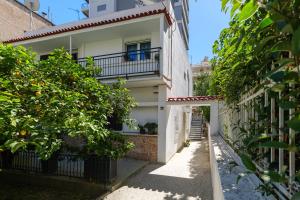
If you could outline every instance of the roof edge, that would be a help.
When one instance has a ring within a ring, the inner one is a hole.
[[[53,35],[57,35],[62,33],[75,31],[84,29],[89,28],[116,23],[124,21],[127,21],[139,18],[151,16],[160,14],[164,14],[167,21],[170,26],[173,24],[172,18],[166,8],[162,9],[158,9],[149,11],[142,12],[137,14],[129,15],[112,19],[99,21],[98,22],[94,22],[83,24],[68,27],[44,33],[42,33],[30,36],[21,37],[12,39],[5,41],[3,41],[4,44],[8,44],[18,42],[34,39],[48,36]]]

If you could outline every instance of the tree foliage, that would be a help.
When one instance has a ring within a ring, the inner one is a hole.
[[[0,149],[4,150],[7,149],[13,152],[29,149],[35,149],[42,159],[47,159],[55,152],[59,150],[64,142],[63,138],[66,136],[74,138],[82,138],[85,143],[85,149],[86,153],[95,153],[101,156],[107,156],[116,158],[121,156],[131,148],[132,144],[127,142],[124,137],[115,133],[109,129],[108,118],[116,112],[121,123],[131,124],[129,113],[135,104],[133,98],[129,95],[128,90],[122,87],[123,82],[119,81],[111,87],[101,83],[93,77],[93,63],[89,62],[85,68],[75,62],[68,53],[61,49],[55,50],[47,60],[38,62],[34,53],[22,47],[17,47],[0,45]]]
[[[214,94],[210,89],[211,79],[211,75],[208,73],[203,73],[196,77],[196,78],[194,82],[194,92],[196,96],[205,96],[214,95]],[[205,106],[203,107],[199,107],[198,110],[203,114],[204,118],[208,121],[210,121],[210,108],[209,106]]]

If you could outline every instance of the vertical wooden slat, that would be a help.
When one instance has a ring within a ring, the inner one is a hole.
[[[269,98],[268,93],[266,90],[264,93],[264,106],[266,109],[269,105]],[[265,123],[266,121],[265,128],[266,126],[265,130],[265,133],[266,135],[269,134],[269,128],[267,124],[268,120],[266,119]],[[264,153],[267,153],[268,152],[268,148],[264,148]],[[267,162],[267,158],[265,158],[265,162]]]
[[[275,113],[276,115],[275,102],[275,98],[271,98],[271,135],[272,133],[271,139],[273,142],[274,136],[272,136],[276,134],[276,130],[274,126],[275,126],[276,118]],[[273,146],[271,149],[271,163],[275,161],[275,149]]]
[[[259,118],[258,120],[258,114],[256,110],[255,113],[255,121],[256,123],[255,128],[257,132],[258,128],[260,128],[262,125],[261,121],[258,122]],[[254,103],[257,104],[259,103],[260,109],[262,109],[262,106],[260,101],[255,99]],[[263,149],[260,147],[259,148],[259,154],[261,155],[263,153]],[[259,98],[260,98],[260,96],[256,97]],[[253,109],[254,111],[254,107],[253,105]]]
[[[295,178],[295,152],[289,152],[289,179],[290,187]],[[295,145],[295,132],[294,130],[290,128],[289,131],[289,145]],[[289,119],[292,119],[295,111],[295,109],[289,109]],[[293,86],[294,85],[290,84],[290,90],[292,90]],[[290,101],[293,101],[293,99],[290,95]]]
[[[284,130],[283,132],[284,126],[284,109],[282,109],[279,105],[279,141],[282,142],[284,141]],[[279,150],[279,172],[282,172],[283,171],[284,161],[284,151],[281,147]],[[282,95],[280,91],[279,96],[279,100],[283,99],[282,98]]]

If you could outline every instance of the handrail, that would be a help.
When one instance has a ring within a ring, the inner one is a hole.
[[[130,53],[132,53],[137,52],[135,53],[146,51],[156,50],[160,50],[163,48],[159,47],[153,47],[155,48],[151,48],[143,50],[127,51],[120,52],[116,53],[106,54],[94,56],[88,56],[80,58],[77,59],[80,60],[81,60],[89,58],[96,58],[100,57],[98,58],[105,57],[115,55],[122,55]]]
[[[153,48],[141,50],[122,52],[95,56],[91,57],[94,63],[94,76],[102,79],[124,77],[128,78],[130,77],[137,76],[160,75],[160,65],[161,47],[156,47],[158,48]],[[76,61],[80,64],[84,67],[86,66],[88,57],[80,58]]]

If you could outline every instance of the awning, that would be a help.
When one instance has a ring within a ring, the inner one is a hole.
[[[167,99],[167,104],[170,105],[178,105],[195,106],[209,106],[213,103],[220,102],[218,101],[223,101],[223,97],[219,96],[189,96],[185,97],[171,97]]]

